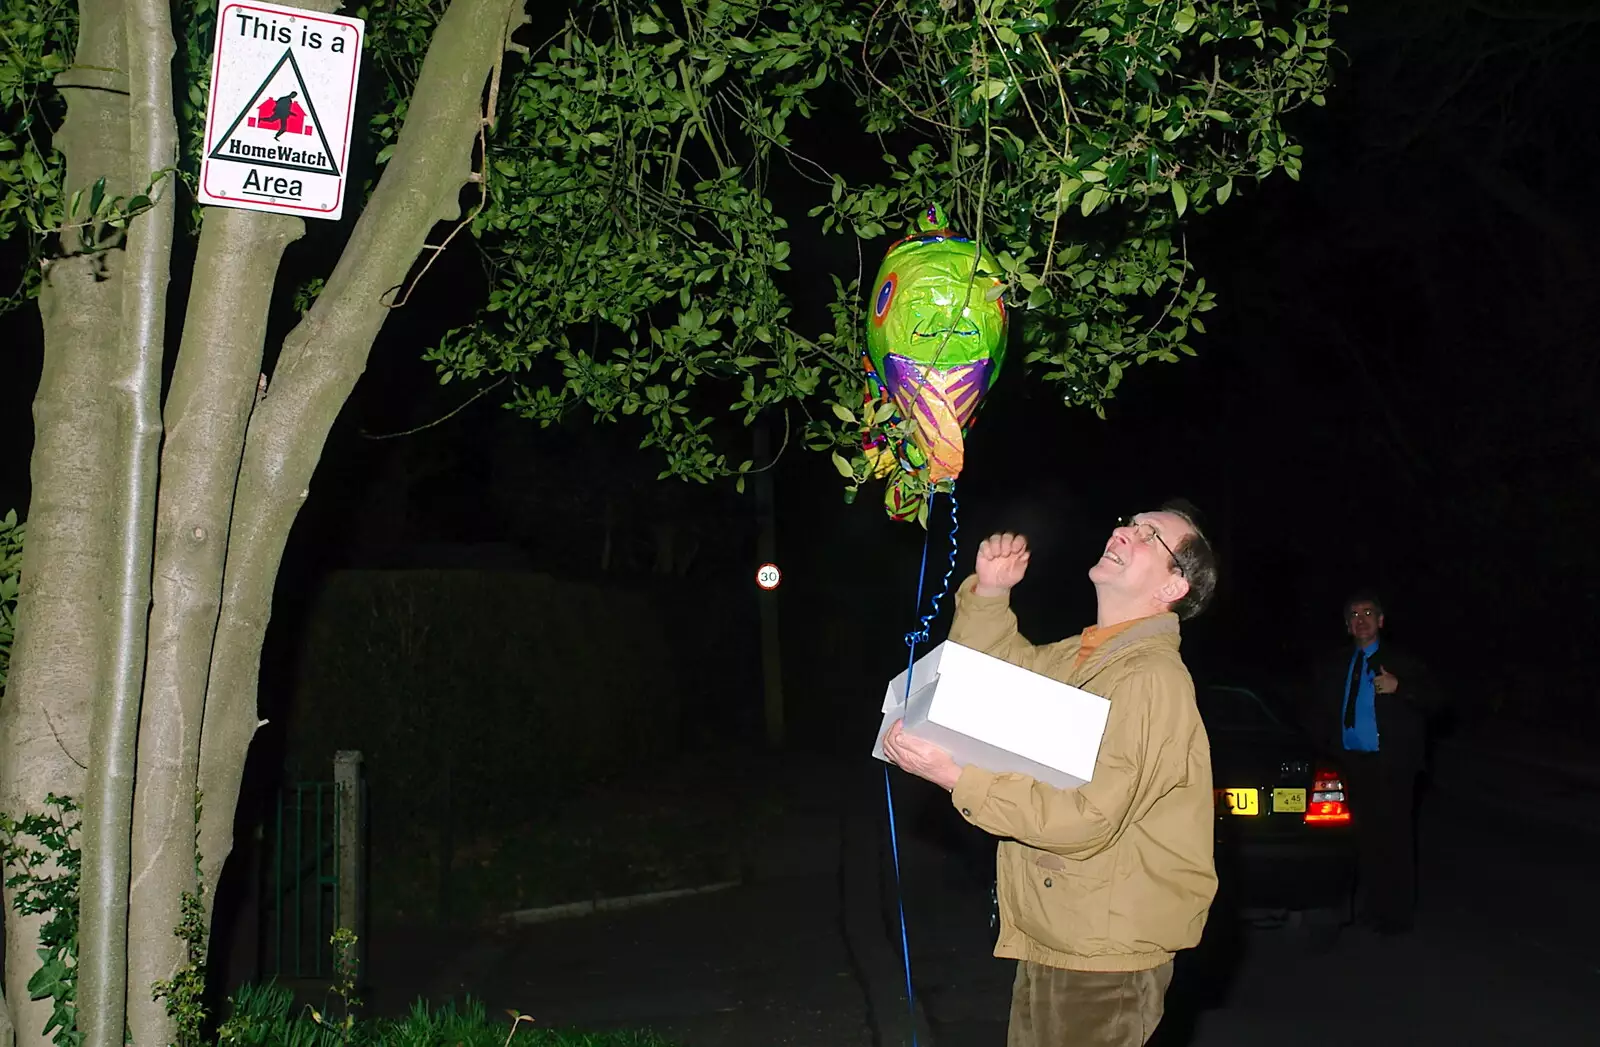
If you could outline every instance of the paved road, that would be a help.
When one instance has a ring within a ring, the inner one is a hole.
[[[436,1001],[472,994],[496,1017],[509,1008],[535,1017],[539,1026],[583,1030],[649,1028],[685,1047],[884,1047],[873,1032],[877,1012],[895,1007],[894,955],[875,920],[877,897],[870,878],[875,850],[869,821],[845,822],[847,791],[835,766],[829,764],[798,769],[777,832],[753,843],[749,883],[737,888],[625,910],[502,930],[373,939],[369,971],[374,983],[364,996],[377,1014],[403,1014],[418,995]],[[846,870],[865,870],[869,877],[845,876]]]
[[[1389,942],[1352,930],[1322,953],[1295,929],[1240,929],[1215,919],[1202,948],[1184,955],[1156,1047],[1380,1047],[1434,1043],[1484,1047],[1600,1043],[1600,831],[1584,831],[1580,822],[1600,829],[1600,790],[1512,768],[1489,775],[1470,757],[1442,762],[1447,778],[1424,802],[1422,826],[1422,909],[1416,934]],[[744,888],[650,907],[428,945],[374,944],[372,1002],[381,1010],[404,1010],[417,993],[436,998],[471,991],[496,1011],[513,1006],[550,1024],[581,1027],[650,1026],[691,1047],[897,1047],[910,1043],[893,911],[877,857],[870,813],[882,806],[882,775],[870,766],[859,776],[819,772],[807,778],[841,784],[830,796],[808,786],[797,790],[787,829],[766,843],[764,865]],[[1012,964],[991,958],[986,893],[993,849],[955,816],[943,794],[897,779],[909,926],[925,1047],[1003,1047]]]
[[[1375,1046],[1444,1043],[1487,1047],[1600,1041],[1600,835],[1573,827],[1564,807],[1556,822],[1486,799],[1494,784],[1455,781],[1429,795],[1422,814],[1422,908],[1416,933],[1400,940],[1384,940],[1360,930],[1347,930],[1330,950],[1318,952],[1303,933],[1293,928],[1233,930],[1214,924],[1203,947],[1184,957],[1176,977],[1169,1015],[1155,1042],[1161,1047]],[[985,914],[978,903],[945,901],[936,916],[937,891],[918,897],[913,952],[936,1047],[1003,1047],[1010,964],[975,964],[961,954],[988,941]],[[1519,798],[1538,797],[1543,787],[1525,782],[1511,792]],[[1547,788],[1570,802],[1570,787],[1557,784]],[[1593,795],[1593,824],[1600,825],[1599,790]]]

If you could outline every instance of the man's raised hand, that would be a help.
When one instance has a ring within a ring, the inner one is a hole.
[[[1028,566],[1030,554],[1025,537],[1017,534],[1001,533],[987,538],[980,544],[976,561],[976,593],[982,596],[995,596],[1007,594],[1024,576]]]

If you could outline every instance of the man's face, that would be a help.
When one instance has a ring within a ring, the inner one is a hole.
[[[1364,646],[1376,639],[1383,625],[1383,615],[1371,601],[1357,601],[1348,607],[1346,613],[1346,622],[1349,633],[1358,645]]]
[[[1137,514],[1128,524],[1117,527],[1112,533],[1100,558],[1089,570],[1089,577],[1098,588],[1136,599],[1151,599],[1170,604],[1188,593],[1188,583],[1176,568],[1169,550],[1175,549],[1194,530],[1182,518],[1170,513],[1154,512]]]

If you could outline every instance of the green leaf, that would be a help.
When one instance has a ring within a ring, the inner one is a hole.
[[[689,5],[687,16],[663,14],[652,2],[622,5],[624,33],[582,24],[530,56],[507,87],[489,153],[488,200],[470,223],[488,275],[488,302],[426,353],[442,381],[514,376],[510,408],[543,426],[562,423],[580,406],[605,423],[632,415],[655,474],[700,481],[748,477],[717,441],[777,409],[805,419],[796,442],[829,456],[853,493],[870,471],[853,439],[857,424],[887,436],[899,408],[860,400],[864,312],[875,288],[833,279],[834,300],[815,310],[784,272],[789,241],[808,263],[820,256],[787,225],[802,211],[847,255],[905,235],[928,204],[942,203],[957,234],[982,240],[1000,265],[977,294],[1013,305],[1024,361],[1069,404],[1100,412],[1113,384],[1135,382],[1135,365],[1185,355],[1193,317],[1213,307],[1177,243],[1190,208],[1231,201],[1232,176],[1301,175],[1292,111],[1332,89],[1325,1],[1313,16],[1304,4],[1062,3],[1045,0],[897,3],[866,42],[861,5],[810,0]],[[377,84],[368,152],[393,145],[438,5],[406,2],[385,17],[389,32],[372,34]],[[38,152],[45,182],[31,183],[20,148],[0,155],[0,234],[42,245],[66,202],[57,154]],[[796,148],[820,135],[886,142],[845,168]],[[775,175],[794,160],[813,179],[791,203]],[[0,131],[29,150],[45,129],[0,124]],[[1304,22],[1304,54],[1268,41],[1290,38]],[[884,61],[881,78],[864,75],[863,60]],[[721,402],[742,425],[724,426]]]

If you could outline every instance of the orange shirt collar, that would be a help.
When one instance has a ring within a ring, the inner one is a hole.
[[[1083,630],[1080,641],[1080,648],[1077,654],[1075,664],[1080,666],[1104,643],[1136,624],[1154,616],[1142,617],[1104,627],[1092,625]]]

